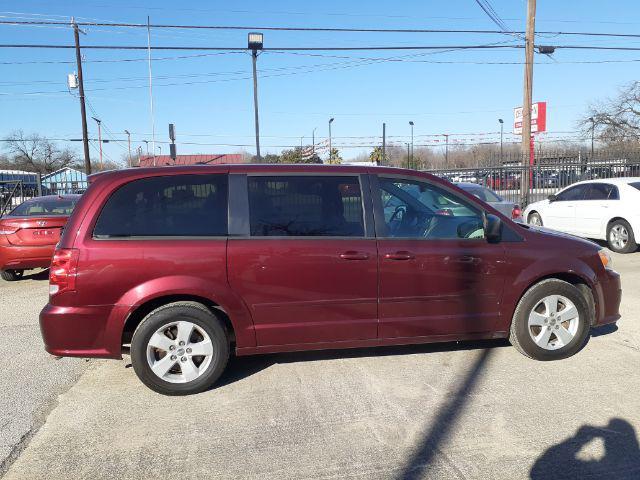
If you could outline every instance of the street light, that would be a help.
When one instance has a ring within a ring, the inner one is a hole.
[[[101,120],[95,117],[91,117],[97,123],[98,127],[99,147],[100,168],[102,171],[103,169],[103,156],[102,149],[101,128]]]
[[[129,167],[133,166],[132,165],[131,150],[131,146],[130,133],[129,131],[125,129],[124,132],[128,137],[128,153]]]
[[[499,118],[498,120],[500,124],[500,165],[503,165],[503,131],[504,123],[503,119]]]
[[[263,50],[263,34],[258,32],[250,32],[248,35],[248,47],[251,51],[252,58],[253,78],[254,102],[255,129],[256,143],[256,151],[257,161],[261,162],[260,146],[259,139],[259,125],[258,102],[257,70],[256,61],[257,63],[258,50]]]
[[[411,165],[415,164],[414,163],[414,123],[413,121],[409,121],[409,125],[411,126]]]
[[[445,138],[445,162],[448,166],[448,141],[449,135],[447,134],[443,134],[443,135]]]
[[[161,146],[157,146],[158,152],[159,150],[159,155],[161,155],[162,149],[162,147]]]
[[[149,141],[147,140],[143,140],[143,141],[146,145],[146,153],[148,157],[149,155]]]
[[[332,155],[332,137],[331,124],[332,124],[334,120],[333,116],[332,118],[330,118],[328,122],[329,134],[329,163],[331,163]]]

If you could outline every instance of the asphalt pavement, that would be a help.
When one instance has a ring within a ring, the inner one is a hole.
[[[163,397],[143,387],[126,361],[91,361],[79,380],[56,399],[47,383],[50,414],[3,478],[9,479],[108,478],[172,478],[397,479],[427,478],[468,479],[640,478],[640,400],[640,322],[640,253],[614,256],[615,266],[622,274],[624,291],[620,327],[596,330],[586,347],[573,358],[556,362],[536,362],[523,357],[504,341],[444,344],[344,351],[280,354],[234,359],[220,385],[205,393],[188,397]],[[12,331],[3,312],[22,312],[14,323],[32,325],[47,292],[38,282],[34,298],[2,285],[2,328]],[[54,392],[62,392],[86,366],[82,360],[56,361],[37,351],[27,355],[44,377],[60,378]],[[39,393],[33,378],[25,382],[22,367],[11,364],[12,376],[0,378],[14,396],[10,402],[0,403],[3,414],[21,416],[25,397]],[[19,299],[6,302],[9,293]]]
[[[7,282],[0,279],[0,352],[2,352],[3,366],[0,370],[0,385],[2,389],[0,396],[0,476],[26,445],[55,403],[58,395],[64,392],[75,383],[87,366],[87,362],[83,360],[67,359],[56,360],[44,351],[38,323],[38,313],[47,301],[48,289],[47,271],[27,276],[20,282]]]

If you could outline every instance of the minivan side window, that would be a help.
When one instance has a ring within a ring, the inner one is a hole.
[[[268,236],[323,236],[364,237],[364,229],[362,199],[358,176],[294,175],[296,176],[248,176],[248,184],[251,236],[261,237]]]
[[[418,181],[380,177],[379,181],[384,220],[387,232],[383,236],[399,238],[446,239],[477,239],[484,238],[483,217],[480,211],[455,195],[428,183]]]
[[[109,198],[102,209],[94,229],[94,238],[161,237],[227,236],[227,175],[213,175],[177,175],[146,178],[132,181],[118,188]]]
[[[588,185],[583,184],[571,187],[557,195],[556,201],[569,201],[582,200],[586,192]]]
[[[618,190],[616,186],[610,184],[600,183],[592,183],[585,196],[585,200],[618,200],[619,198]]]

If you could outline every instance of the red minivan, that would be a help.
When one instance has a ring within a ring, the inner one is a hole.
[[[568,235],[515,223],[477,198],[432,175],[409,170],[381,167],[306,165],[221,165],[135,169],[97,174],[71,216],[54,255],[50,275],[50,302],[41,312],[40,323],[47,352],[61,356],[118,358],[129,349],[135,372],[147,386],[162,394],[181,395],[203,391],[215,383],[225,368],[229,356],[301,350],[361,347],[507,337],[521,353],[539,360],[555,360],[575,354],[586,342],[591,327],[618,321],[621,292],[619,275],[611,269],[610,257],[598,245]]]

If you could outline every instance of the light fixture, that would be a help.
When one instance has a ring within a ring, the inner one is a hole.
[[[249,32],[248,35],[248,49],[253,50],[259,50],[263,49],[263,34],[258,32]]]

